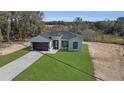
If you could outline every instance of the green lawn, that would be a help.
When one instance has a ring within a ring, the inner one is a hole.
[[[99,35],[94,35],[90,34],[92,35],[89,34],[88,35],[84,35],[83,38],[85,41],[92,41],[106,43],[119,44],[124,44],[124,38],[120,37],[118,37],[110,35],[105,35],[97,34]]]
[[[48,80],[56,80],[54,81],[61,80],[66,80],[64,81],[69,80],[67,81],[72,80],[76,81],[85,80],[95,80],[95,79],[74,69],[61,63],[59,63],[59,62],[44,55],[42,58],[41,58],[36,62],[20,74],[12,80],[15,80],[43,80],[47,81]],[[76,67],[89,73],[93,74],[93,71],[91,62],[89,54],[88,47],[85,43],[82,48],[83,48],[83,51],[81,52],[68,52],[60,51],[55,54],[50,54],[50,55],[66,62]]]
[[[29,49],[30,48],[26,48],[22,49],[13,53],[7,55],[1,56],[0,57],[0,67],[1,67],[11,62],[20,57],[29,52],[30,52]]]

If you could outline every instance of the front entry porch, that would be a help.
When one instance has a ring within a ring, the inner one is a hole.
[[[59,40],[53,40],[53,49],[59,49]]]

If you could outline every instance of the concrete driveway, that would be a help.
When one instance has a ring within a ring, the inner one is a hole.
[[[37,60],[44,55],[39,52],[33,51],[32,51],[27,54],[17,59],[12,62],[11,62],[8,64],[0,68],[0,81],[10,81],[20,73],[30,66],[31,65]]]

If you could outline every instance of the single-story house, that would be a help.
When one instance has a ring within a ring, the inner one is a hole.
[[[31,41],[31,48],[32,50],[43,51],[52,51],[54,49],[59,49],[71,51],[80,51],[82,47],[81,48],[82,44],[82,38],[78,35],[74,33],[67,31],[51,31],[53,32],[49,32],[46,34],[40,35],[32,38]]]

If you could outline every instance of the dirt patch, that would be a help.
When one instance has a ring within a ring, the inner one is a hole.
[[[23,42],[15,42],[7,43],[9,42],[5,43],[2,43],[0,47],[0,55],[6,55],[14,52],[23,48],[25,48],[25,47],[30,45],[30,43],[28,42],[21,41]]]
[[[92,60],[94,67],[94,72],[95,76],[96,76],[104,80],[124,80],[124,46],[112,44],[101,43],[91,42],[86,42],[89,46],[89,50]]]

